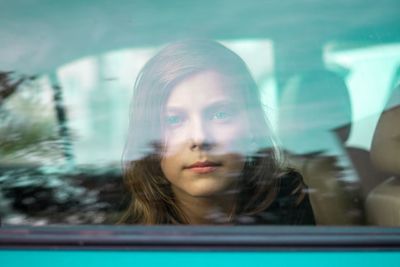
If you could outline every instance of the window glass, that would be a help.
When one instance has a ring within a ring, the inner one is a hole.
[[[351,4],[301,1],[293,7],[256,1],[249,3],[205,2],[197,5],[136,2],[117,5],[102,1],[96,6],[76,2],[54,5],[44,1],[38,5],[7,3],[0,9],[0,88],[0,218],[2,224],[20,225],[79,224],[128,224],[309,225],[361,225],[398,226],[400,163],[400,123],[400,56],[398,2],[390,1],[380,4],[355,2]],[[340,20],[336,19],[344,12],[352,15]]]

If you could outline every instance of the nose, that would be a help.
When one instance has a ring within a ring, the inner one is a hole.
[[[192,121],[190,129],[190,149],[193,150],[208,150],[212,149],[214,145],[212,136],[209,128],[207,125],[202,119],[199,118]]]

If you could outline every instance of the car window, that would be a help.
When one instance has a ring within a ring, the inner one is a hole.
[[[95,6],[78,2],[55,5],[43,1],[39,5],[10,3],[1,3],[0,34],[0,215],[2,225],[109,224],[138,224],[307,225],[398,226],[399,189],[399,109],[400,55],[398,2],[389,0],[381,4],[359,1],[331,3],[301,1],[293,7],[259,1],[252,3],[204,2],[192,6],[187,3],[149,3],[142,1],[117,5],[103,1]],[[206,210],[205,216],[196,212]],[[221,204],[206,208],[211,203]]]

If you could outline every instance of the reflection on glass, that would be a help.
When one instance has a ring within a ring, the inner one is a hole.
[[[293,224],[303,223],[314,216],[316,224],[333,225],[375,224],[400,226],[397,214],[399,193],[396,128],[398,119],[399,90],[390,90],[399,80],[400,45],[396,44],[355,46],[346,44],[338,50],[326,45],[325,58],[328,67],[315,61],[323,60],[318,48],[315,55],[300,58],[302,68],[293,68],[284,83],[278,68],[285,62],[279,56],[280,43],[265,39],[238,39],[221,42],[245,60],[258,88],[246,69],[237,66],[244,62],[226,64],[218,52],[213,58],[202,52],[199,58],[209,60],[198,70],[188,68],[183,76],[169,75],[163,90],[149,90],[153,97],[132,106],[131,127],[128,132],[128,112],[132,85],[141,68],[161,48],[155,47],[130,47],[86,56],[40,75],[24,75],[3,71],[0,76],[0,216],[3,224],[75,224],[126,223]],[[137,192],[125,192],[120,168],[121,154],[127,136],[137,144],[127,146],[124,161],[126,175],[131,167],[137,174],[151,172],[149,183],[156,183],[159,190],[152,195],[149,190],[141,189],[145,184],[127,176],[128,188],[135,186]],[[183,157],[183,164],[199,176],[223,170],[224,175],[217,175],[218,179],[202,180],[200,184],[181,183],[177,169]],[[129,201],[146,197],[152,203],[145,207],[163,216],[152,219],[131,211],[138,205]],[[204,156],[197,159],[183,153],[190,138],[200,141]],[[207,205],[200,201],[194,203],[187,195],[209,200]],[[310,204],[314,215],[301,217],[304,210],[311,213]],[[135,114],[145,114],[135,123]],[[286,175],[289,166],[297,171]],[[280,142],[274,137],[272,129],[278,133]],[[291,205],[303,197],[303,201],[297,206]],[[158,76],[154,75],[148,81],[155,81]],[[299,187],[289,184],[292,179]]]
[[[162,50],[147,63],[140,73],[135,85],[130,118],[130,126],[124,156],[124,174],[125,182],[131,193],[131,203],[121,221],[125,223],[158,224],[313,224],[313,215],[300,174],[286,166],[281,152],[265,116],[257,87],[244,62],[232,51],[215,42],[203,40],[191,40],[173,43]]]
[[[3,224],[26,224],[41,225],[53,223],[99,223],[105,221],[104,211],[112,208],[104,201],[99,201],[99,197],[102,193],[103,189],[109,187],[109,181],[102,179],[103,175],[110,179],[115,175],[115,171],[109,170],[96,170],[72,169],[66,164],[68,160],[65,153],[67,144],[60,134],[60,128],[65,127],[64,122],[59,121],[55,107],[61,107],[60,99],[56,99],[54,87],[46,77],[30,77],[17,75],[11,72],[0,72],[0,133],[1,137],[0,144],[0,219]],[[94,175],[102,185],[100,190],[95,189],[86,179]]]
[[[33,77],[18,76],[10,72],[2,72],[0,75],[0,116],[1,121],[0,128],[0,134],[2,137],[0,141],[0,164],[23,164],[48,163],[63,160],[60,152],[60,145],[58,142],[56,122],[53,111],[52,92],[47,80]]]
[[[321,67],[305,72],[299,71],[297,75],[289,80],[287,85],[282,94],[280,108],[280,132],[284,147],[294,154],[293,160],[302,172],[306,183],[311,190],[310,197],[318,224],[360,224],[362,214],[356,188],[358,179],[341,141],[333,130],[339,126],[346,125],[351,121],[351,102],[346,84],[340,76]],[[343,141],[347,140],[350,130],[346,129],[341,135]]]
[[[143,65],[154,53],[156,47],[135,47],[127,49],[117,50],[98,55],[92,55],[71,62],[58,68],[50,73],[35,77],[24,77],[23,84],[15,73],[3,73],[1,85],[8,92],[6,81],[16,85],[9,98],[2,97],[1,128],[3,138],[1,143],[2,155],[1,159],[0,194],[1,201],[0,214],[3,224],[43,224],[66,223],[70,224],[113,223],[125,202],[123,194],[119,165],[127,125],[126,120],[129,102],[127,96],[137,74]],[[266,102],[273,102],[274,98],[269,89],[273,88],[272,53],[272,43],[268,40],[235,40],[223,42],[228,46],[237,51],[252,64],[250,69],[260,84]],[[60,109],[64,118],[60,120],[59,115]],[[64,133],[66,129],[69,135],[66,139]],[[10,146],[16,146],[10,151]],[[221,117],[222,112],[216,116]]]
[[[367,197],[367,211],[369,223],[374,224],[388,226],[400,226],[400,136],[400,84],[393,91],[388,101],[386,108],[381,115],[375,131],[371,151],[372,161],[376,167],[388,174],[389,178],[374,188]]]

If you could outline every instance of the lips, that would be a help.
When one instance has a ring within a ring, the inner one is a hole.
[[[217,168],[221,166],[222,164],[215,162],[207,161],[203,161],[205,162],[197,162],[193,164],[186,167],[185,169],[187,169],[191,171],[196,173],[201,174],[211,173],[217,170]]]

